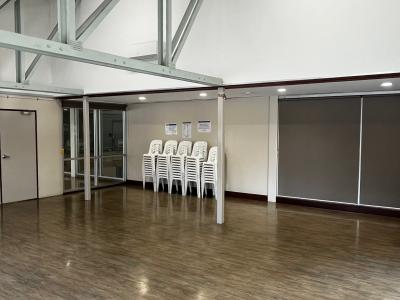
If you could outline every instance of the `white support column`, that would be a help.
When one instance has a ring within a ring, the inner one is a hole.
[[[94,162],[93,160],[94,166],[94,186],[98,187],[98,175],[99,177],[98,169],[98,165],[99,149],[98,144],[99,146],[99,138],[98,140],[99,134],[99,120],[98,115],[99,110],[97,109],[93,111],[94,133]]]
[[[268,156],[268,202],[276,202],[278,183],[278,124],[278,96],[270,96],[268,100],[269,104],[268,129],[268,143],[269,147]]]
[[[224,224],[224,212],[225,190],[225,151],[224,146],[225,142],[224,137],[224,110],[225,92],[225,88],[218,88],[218,147],[217,170],[217,224]]]
[[[23,59],[22,52],[16,49],[15,53],[16,73],[16,82],[20,83],[24,81],[25,80],[25,76],[23,63]],[[14,25],[15,31],[16,33],[20,33],[22,32],[21,19],[21,5],[20,0],[15,0],[14,5]]]
[[[158,48],[157,46],[158,63],[160,65],[164,64],[164,0],[158,0]]]
[[[85,200],[91,200],[91,188],[90,167],[90,127],[89,118],[90,120],[89,111],[89,100],[87,96],[83,96],[83,124],[84,146],[84,184],[85,196]]]
[[[57,0],[58,24],[59,42],[69,44],[76,40],[76,36],[75,5],[75,0]]]
[[[71,168],[71,178],[75,178],[77,173],[76,166],[76,160],[73,160],[77,158],[77,136],[76,115],[76,109],[74,108],[69,108],[70,114],[70,146],[71,162],[70,160]]]
[[[172,0],[166,0],[166,16],[165,20],[166,20],[165,24],[166,28],[166,40],[165,59],[165,65],[167,66],[171,66],[172,58]]]
[[[123,158],[123,180],[126,181],[127,181],[127,136],[128,132],[127,123],[127,114],[125,110],[122,112],[123,116],[123,153],[124,157]]]

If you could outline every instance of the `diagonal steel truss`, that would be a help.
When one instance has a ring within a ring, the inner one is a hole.
[[[25,82],[24,86],[25,90],[30,86],[28,82],[32,75],[42,55],[125,70],[207,85],[216,86],[222,85],[222,79],[214,77],[176,69],[174,66],[180,54],[202,4],[203,0],[190,0],[189,4],[174,36],[172,37],[171,27],[172,19],[172,0],[158,0],[158,53],[148,57],[154,58],[158,57],[158,64],[149,62],[142,58],[129,58],[83,48],[81,44],[92,33],[120,0],[104,0],[99,6],[85,21],[79,28],[75,30],[75,5],[81,0],[57,0],[58,14],[58,23],[53,29],[47,39],[42,39],[20,34],[20,16],[17,10],[15,32],[0,30],[0,47],[12,49],[19,53],[16,60],[17,76],[17,82]],[[29,52],[37,54],[25,72],[22,72],[21,52]],[[0,5],[0,9],[8,4],[12,0],[7,0]],[[76,88],[70,94],[76,94]],[[39,90],[32,86],[32,91]],[[165,27],[165,44],[164,41],[164,25]],[[52,89],[49,86],[46,90]],[[57,41],[52,41],[57,37]]]

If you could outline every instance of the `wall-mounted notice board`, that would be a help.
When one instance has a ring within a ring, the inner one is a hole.
[[[212,129],[211,122],[212,121],[198,121],[197,127],[197,131],[200,133],[210,133]]]
[[[175,123],[167,123],[169,124],[165,124],[165,135],[177,135],[177,124]]]
[[[192,137],[192,123],[190,122],[183,122],[182,125],[182,138],[185,139],[191,139]]]

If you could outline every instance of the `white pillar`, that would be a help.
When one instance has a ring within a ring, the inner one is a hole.
[[[76,39],[76,29],[75,6],[75,1],[71,0],[57,0],[58,31],[59,41],[62,43],[73,43]]]
[[[268,102],[269,102],[268,133],[268,143],[269,147],[268,156],[268,202],[276,202],[278,182],[278,125],[278,96],[270,96]]]
[[[217,170],[217,224],[224,224],[224,212],[225,190],[225,157],[224,142],[225,144],[224,137],[224,110],[225,92],[225,88],[219,88],[218,91],[218,147]]]
[[[70,114],[70,145],[71,163],[70,161],[71,167],[71,177],[74,178],[76,177],[76,160],[77,156],[76,137],[77,130],[76,125],[76,109],[74,108],[69,108]]]
[[[93,160],[94,166],[94,186],[98,187],[98,177],[99,175],[98,171],[98,167],[99,147],[98,149],[99,141],[98,139],[99,135],[99,118],[98,114],[99,110],[94,110],[93,115],[93,120],[94,124],[93,125],[94,132],[94,162]]]
[[[90,129],[89,118],[90,120],[89,113],[89,101],[87,96],[83,96],[83,124],[84,146],[84,180],[85,196],[85,200],[91,200],[91,194],[90,163]]]

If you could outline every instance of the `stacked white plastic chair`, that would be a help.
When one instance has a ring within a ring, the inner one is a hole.
[[[172,186],[175,180],[176,188],[178,192],[178,182],[180,182],[182,189],[183,194],[185,183],[185,176],[184,178],[185,171],[185,167],[186,157],[191,154],[192,148],[192,141],[180,141],[176,155],[171,155],[170,174],[168,186],[168,192],[172,194]]]
[[[159,187],[160,182],[161,183],[164,191],[164,182],[165,180],[168,184],[169,183],[170,171],[169,173],[170,167],[170,161],[171,155],[173,155],[176,153],[177,147],[178,142],[174,140],[170,140],[165,143],[163,153],[157,156],[156,178],[156,187],[155,191],[158,191]]]
[[[156,191],[156,165],[157,157],[162,151],[162,141],[160,140],[153,140],[150,144],[149,151],[148,153],[143,155],[142,170],[143,186],[143,190],[145,187],[146,179],[151,178],[153,183],[154,191]]]
[[[191,183],[196,183],[197,193],[198,198],[202,197],[201,196],[201,170],[203,162],[207,159],[207,148],[208,144],[204,141],[198,141],[193,145],[192,155],[186,158],[185,175],[185,183],[182,195],[186,195],[186,190],[188,186],[191,193]]]
[[[202,197],[203,197],[207,187],[207,184],[212,185],[213,195],[214,196],[216,195],[217,181],[217,147],[212,147],[209,152],[208,158],[207,162],[204,162],[202,167],[201,180],[201,189]]]

